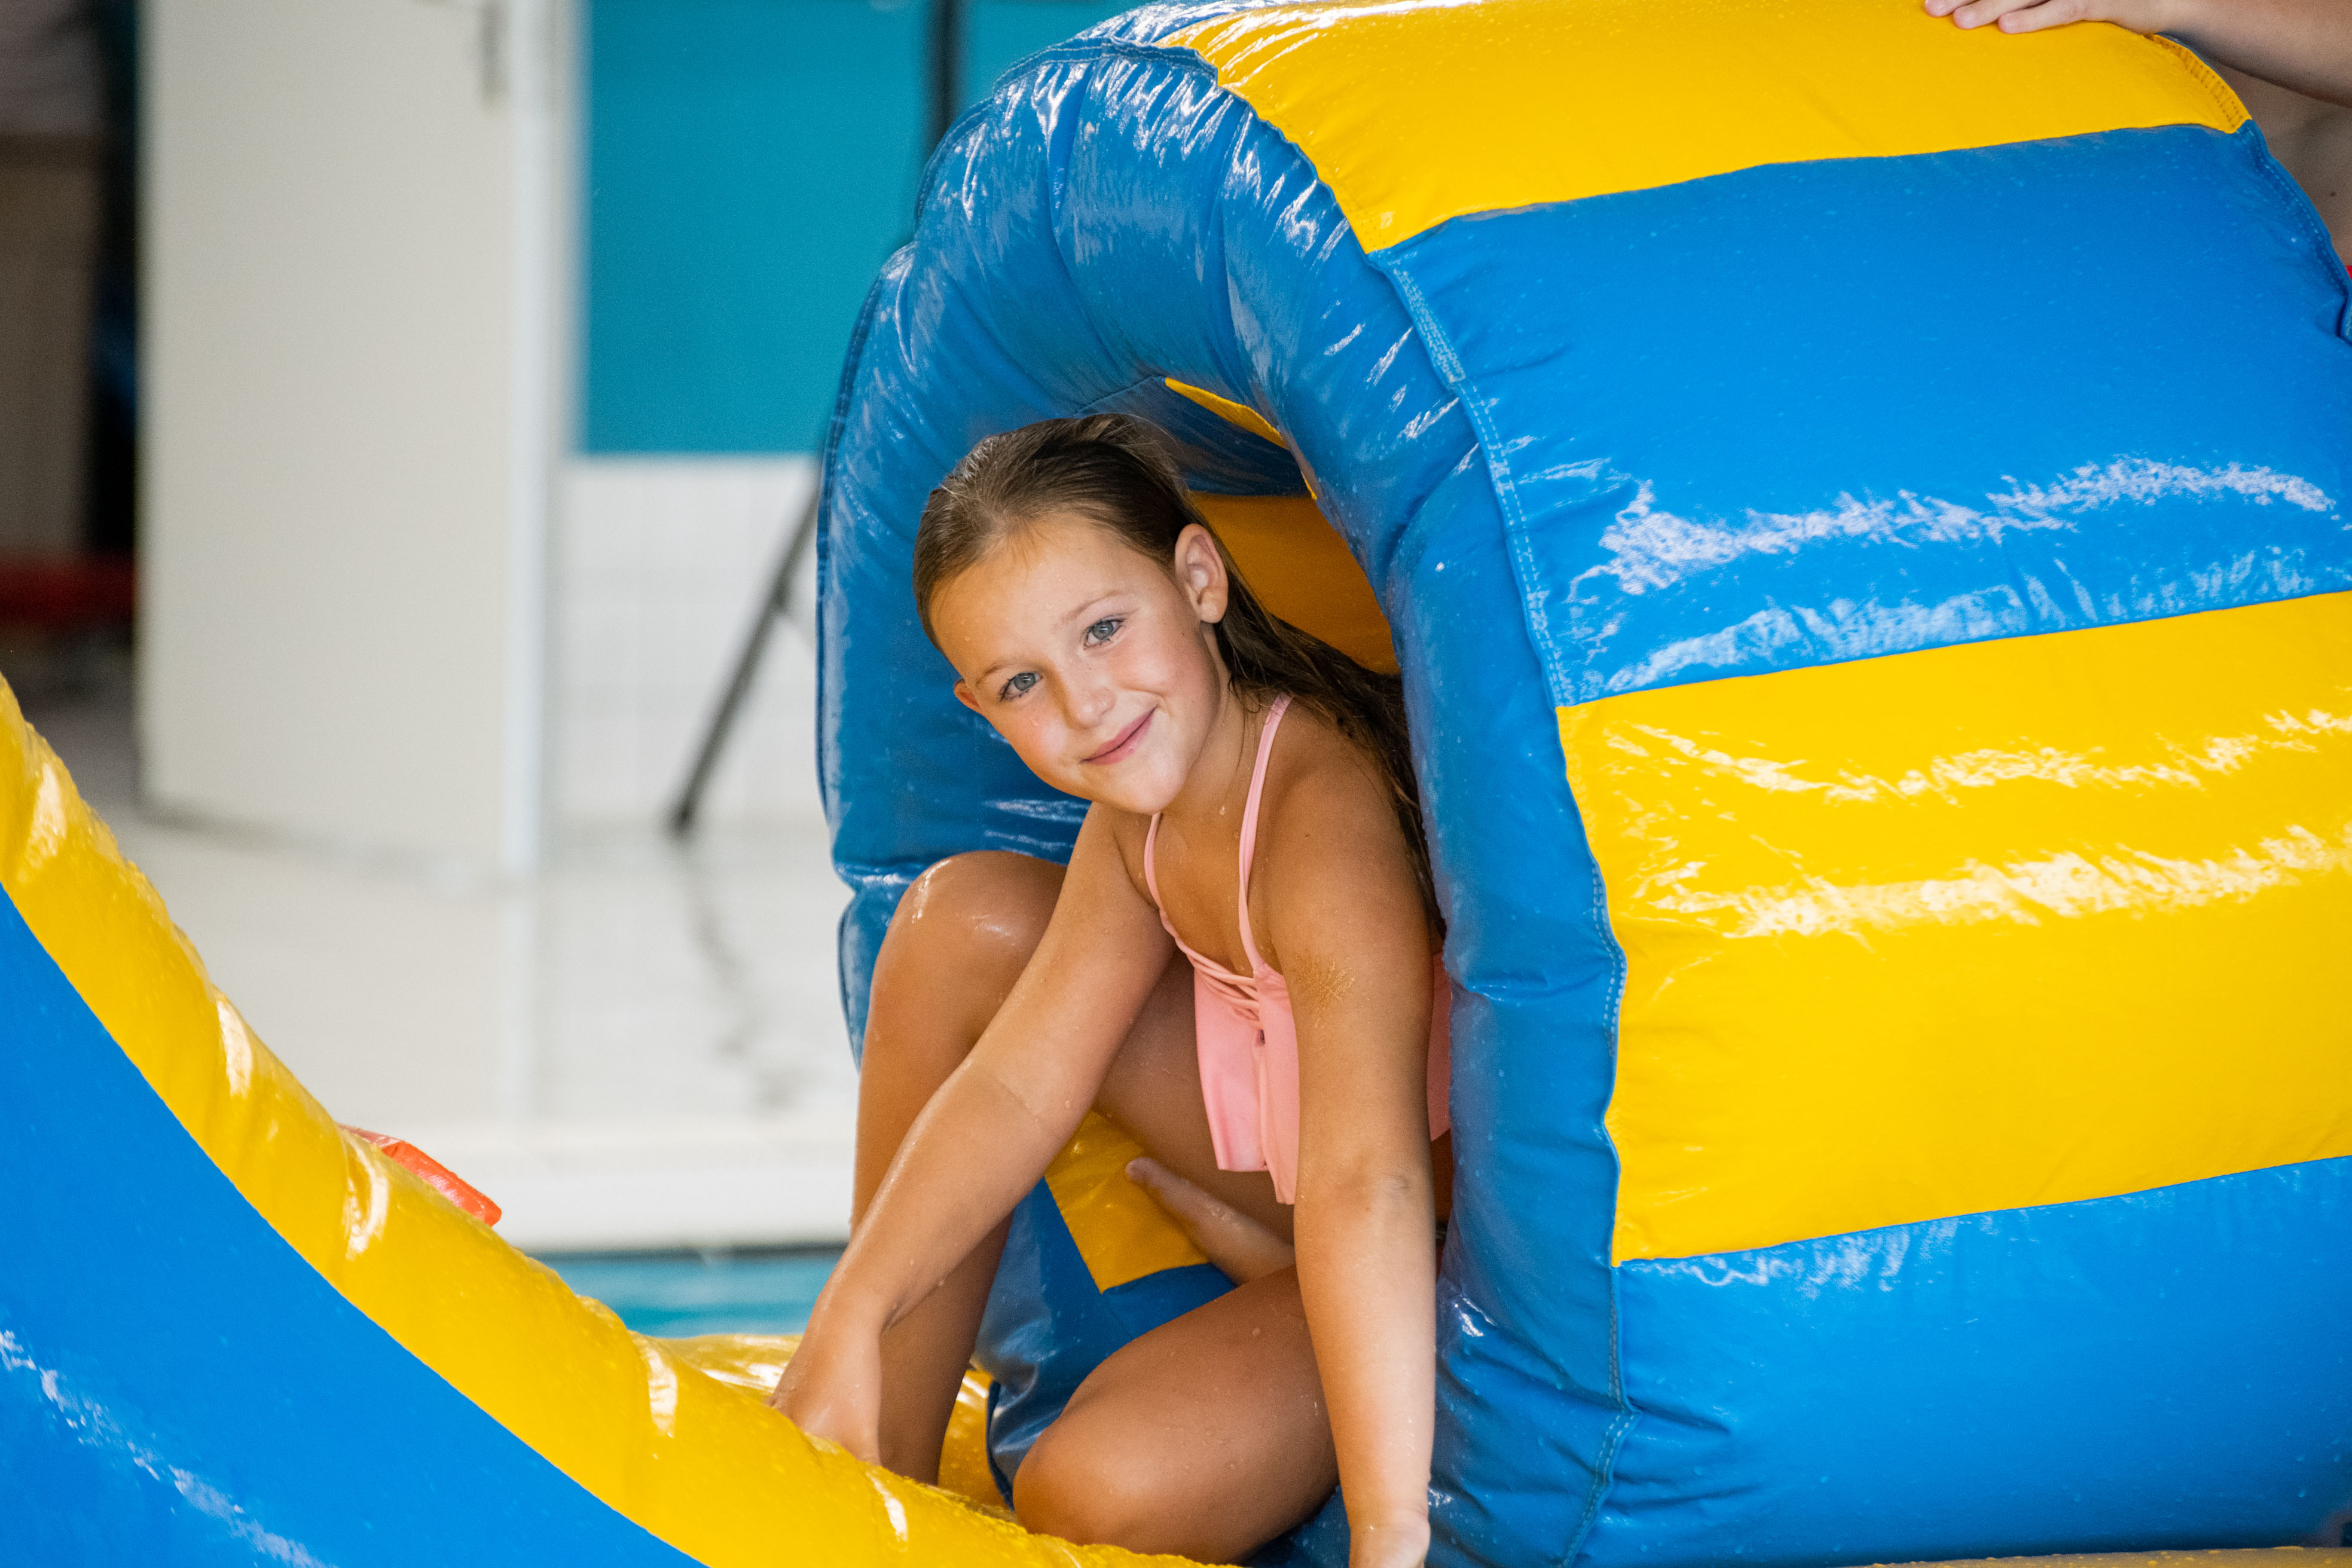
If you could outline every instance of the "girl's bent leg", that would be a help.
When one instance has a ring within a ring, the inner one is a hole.
[[[1026,1456],[1014,1477],[1014,1511],[1028,1527],[1076,1542],[1111,1543],[1139,1552],[1181,1553],[1205,1563],[1229,1563],[1308,1518],[1338,1483],[1337,1459],[1294,1268],[1259,1278],[1131,1343],[1097,1367]]]
[[[860,1222],[912,1122],[965,1057],[999,1009],[1041,939],[1060,891],[1062,868],[1019,854],[988,851],[954,857],[933,866],[910,886],[893,918],[877,959],[860,1074],[852,1227]],[[1000,1226],[921,1303],[884,1336],[880,1455],[885,1467],[917,1480],[935,1482],[941,1445],[1003,1243],[1006,1228]]]

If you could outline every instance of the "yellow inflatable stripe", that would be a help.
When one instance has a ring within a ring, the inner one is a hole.
[[[1171,391],[1218,415],[1225,421],[1278,445],[1287,447],[1288,441],[1276,426],[1254,408],[1171,377],[1162,379]]]
[[[1369,252],[1397,244],[1455,216],[1664,186],[1757,166],[1821,160],[1920,154],[2136,127],[2191,124],[2234,131],[2247,118],[2233,92],[2183,47],[2101,24],[2013,37],[1928,17],[1914,0],[1508,0],[1470,6],[1443,0],[1343,0],[1255,9],[1179,31],[1165,41],[1200,53],[1227,87],[1306,152]],[[1659,40],[1675,40],[1670,71],[1658,70]]]
[[[1262,603],[1275,615],[1321,638],[1368,668],[1390,674],[1399,670],[1391,630],[1361,569],[1313,497],[1236,497],[1202,493],[1192,497]],[[1169,376],[1166,386],[1235,425],[1277,444],[1290,445],[1281,432],[1255,409]],[[1305,458],[1293,451],[1305,473]]]
[[[2007,640],[1617,696],[1559,711],[1568,775],[1605,880],[1609,918],[1627,960],[1610,1127],[1622,1165],[1612,1252],[1616,1260],[1708,1254],[1978,1212],[2098,1197],[2352,1153],[2352,1020],[2340,983],[2352,922],[2352,594],[2338,593],[2123,626]]]
[[[1400,669],[1391,629],[1371,587],[1346,543],[1310,497],[1236,497],[1197,493],[1192,497],[1260,601],[1271,613],[1322,639],[1366,667],[1388,674]]]
[[[346,1137],[221,997],[147,881],[127,862],[8,694],[0,696],[0,882],[43,946],[152,1088],[248,1202],[355,1307],[522,1441],[622,1514],[712,1568],[755,1564],[1097,1564],[1175,1562],[1038,1538],[939,1490],[903,1480],[807,1439],[746,1390],[707,1374],[667,1342],[640,1338],[368,1145]]]
[[[1107,1291],[1159,1271],[1207,1262],[1184,1231],[1146,1191],[1125,1176],[1126,1165],[1144,1153],[1143,1147],[1100,1113],[1089,1112],[1070,1141],[1045,1173],[1045,1182],[1097,1290]]]
[[[1010,1518],[987,1462],[985,1422],[991,1378],[977,1368],[968,1371],[958,1395],[941,1451],[939,1487],[1002,1517]],[[802,1336],[719,1333],[657,1342],[677,1361],[711,1377],[764,1397],[773,1388]]]

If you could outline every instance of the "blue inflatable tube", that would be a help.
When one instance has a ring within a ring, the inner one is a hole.
[[[2133,1549],[2101,1568],[2343,1568],[2352,1553],[2209,1557],[2195,1549],[2336,1545],[2352,1511],[2352,1009],[2343,956],[2352,923],[2352,298],[2319,225],[2222,84],[2183,49],[2103,26],[1965,35],[1900,0],[1350,0],[1343,4],[1147,6],[1027,62],[958,124],[930,169],[918,235],[874,288],[827,448],[820,593],[823,781],[853,903],[841,934],[845,1000],[856,1025],[883,925],[924,865],[971,848],[1066,855],[1080,816],[959,706],[913,615],[908,552],[925,494],[976,438],[1045,416],[1120,408],[1169,429],[1213,524],[1276,612],[1403,674],[1449,940],[1458,1184],[1442,1278],[1433,1563],[1811,1566]],[[0,707],[0,1562],[1113,1564],[1125,1555],[1028,1535],[999,1490],[1087,1370],[1224,1283],[1120,1170],[1133,1145],[1091,1118],[1020,1208],[983,1328],[989,1454],[962,1454],[961,1496],[904,1481],[805,1438],[760,1400],[784,1347],[635,1336],[320,1107],[251,1033],[37,736]],[[1344,1562],[1337,1502],[1260,1561]]]
[[[1707,5],[1488,4],[1149,6],[1025,64],[959,124],[930,169],[917,239],[877,283],[838,406],[822,534],[823,765],[839,868],[857,892],[842,933],[845,998],[856,1023],[877,940],[908,881],[941,856],[984,847],[1065,856],[1082,806],[1047,791],[950,694],[907,587],[924,496],[976,438],[1044,417],[1122,409],[1167,426],[1214,522],[1272,506],[1320,578],[1268,566],[1296,621],[1369,583],[1404,673],[1450,938],[1460,1185],[1444,1273],[1435,1523],[1445,1563],[1834,1563],[1954,1554],[2332,1540],[2352,1499],[2352,1353],[2326,1325],[2352,1314],[2341,1243],[2352,1175],[2352,1040],[2340,952],[2352,915],[2352,540],[2344,507],[2352,382],[2345,272],[2229,90],[2187,50],[2100,26],[2010,39],[1863,0]],[[1107,1348],[1194,1301],[1200,1275],[1089,1280],[1089,1231],[1041,1193],[1024,1207],[986,1332],[1003,1471]],[[1283,1552],[1339,1560],[1336,1510]]]

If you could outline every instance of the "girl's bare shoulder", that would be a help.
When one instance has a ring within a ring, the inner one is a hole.
[[[1150,819],[1098,801],[1090,804],[1081,832],[1081,843],[1091,838],[1116,858],[1137,893],[1149,899],[1144,869],[1144,851]]]
[[[1377,762],[1321,714],[1296,704],[1286,715],[1268,775],[1259,819],[1257,861],[1270,872],[1319,882],[1331,873],[1349,882],[1363,867],[1349,864],[1360,857],[1371,855],[1382,870],[1393,869],[1410,888],[1418,886],[1391,790]]]
[[[1260,922],[1259,942],[1270,964],[1289,981],[1294,998],[1328,1003],[1370,972],[1400,976],[1423,973],[1434,936],[1428,925],[1416,867],[1389,786],[1377,762],[1320,715],[1292,709],[1304,722],[1295,738],[1286,716],[1262,803],[1251,895],[1253,919]]]

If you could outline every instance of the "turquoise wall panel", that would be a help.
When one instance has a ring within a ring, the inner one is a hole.
[[[881,262],[909,235],[928,132],[930,0],[589,0],[583,61],[581,449],[596,454],[772,453],[813,450],[829,411],[856,317]],[[967,12],[960,77],[967,102],[980,98],[1011,64],[1121,9],[1102,0],[975,0]]]
[[[1118,0],[967,0],[960,88],[962,103],[967,107],[986,96],[1001,75],[1023,59],[1131,7]]]
[[[887,7],[862,0],[592,0],[584,51],[582,444],[590,453],[766,453],[810,449],[830,406],[839,366],[868,283],[908,228],[924,147],[923,65],[929,10],[923,0]]]

